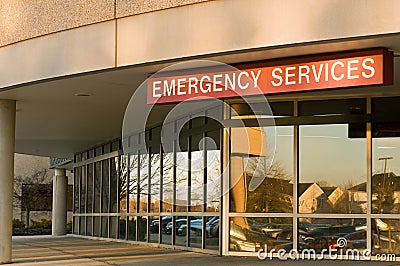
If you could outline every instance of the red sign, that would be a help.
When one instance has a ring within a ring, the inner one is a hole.
[[[361,86],[372,85],[393,85],[393,53],[383,49],[370,49],[361,51],[331,54],[260,62],[249,64],[237,65],[238,71],[231,70],[213,71],[209,69],[200,73],[181,74],[177,73],[167,76],[152,76],[148,80],[147,104],[153,104],[210,98],[222,98],[253,95],[282,93]]]

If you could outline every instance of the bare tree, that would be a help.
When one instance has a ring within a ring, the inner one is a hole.
[[[26,212],[25,219],[25,227],[29,229],[30,221],[30,212],[40,207],[39,205],[43,203],[44,197],[47,196],[42,194],[46,192],[38,185],[45,184],[52,184],[52,178],[48,169],[43,168],[43,169],[35,171],[32,175],[24,176],[18,176],[14,177],[14,182],[13,203],[14,207],[20,208]]]

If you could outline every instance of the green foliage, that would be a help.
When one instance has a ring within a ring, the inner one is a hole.
[[[25,227],[25,223],[22,221],[18,219],[13,219],[12,227],[15,228],[23,228]]]
[[[36,228],[51,229],[52,227],[52,225],[51,220],[43,219],[40,220],[42,221],[36,221],[32,220],[32,223],[31,228]]]

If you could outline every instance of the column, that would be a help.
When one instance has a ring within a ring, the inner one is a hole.
[[[53,179],[53,194],[52,217],[52,235],[55,236],[66,235],[67,215],[67,195],[68,179],[66,175],[66,169],[55,169],[55,175]]]
[[[11,262],[12,248],[12,229],[13,207],[14,157],[15,135],[15,121],[16,105],[14,100],[0,100],[0,229],[0,264],[3,264]]]

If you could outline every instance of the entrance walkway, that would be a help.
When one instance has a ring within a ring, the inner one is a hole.
[[[210,255],[191,252],[157,248],[121,243],[105,241],[90,240],[66,236],[62,237],[42,236],[35,237],[13,237],[13,265],[102,265],[169,265],[173,266],[182,265],[268,265],[278,266],[293,265],[299,266],[312,265],[318,265],[331,266],[341,264],[354,265],[354,262],[322,261],[283,261],[273,260],[261,261],[256,258],[228,257],[221,257]],[[386,262],[382,263],[364,262],[357,262],[357,265],[369,265],[373,266],[378,265],[400,265],[400,262]]]

